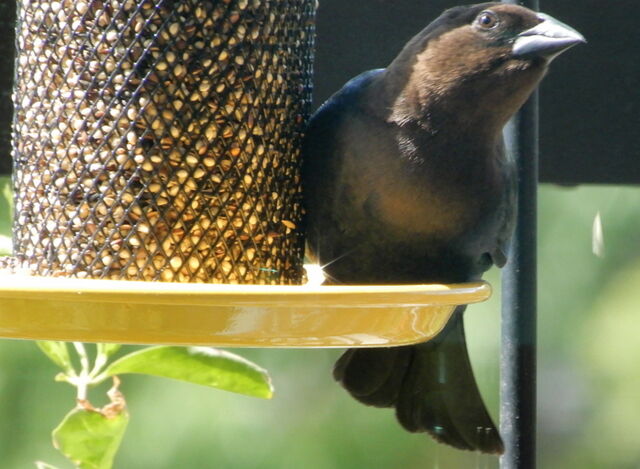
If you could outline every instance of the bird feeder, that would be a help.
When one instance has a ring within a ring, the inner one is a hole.
[[[488,284],[383,286],[310,286],[303,283],[299,157],[300,141],[310,110],[315,0],[223,0],[215,2],[188,0],[23,0],[18,7],[13,140],[15,208],[14,256],[0,276],[0,337],[131,343],[203,344],[274,347],[357,347],[402,345],[431,339],[443,328],[457,304],[481,301],[491,295]]]
[[[228,283],[297,284],[302,276],[302,244],[297,228],[301,215],[298,167],[299,140],[309,111],[314,2],[245,0],[206,2],[188,0],[49,0],[21,2],[18,12],[14,134],[15,187],[16,191],[15,254],[21,265],[39,274],[86,278]]]

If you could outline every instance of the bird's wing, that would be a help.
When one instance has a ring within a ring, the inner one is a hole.
[[[337,177],[340,172],[342,150],[338,150],[338,147],[345,144],[341,136],[348,124],[362,114],[357,104],[362,101],[361,96],[368,86],[385,69],[377,69],[362,73],[348,82],[345,86],[326,101],[312,116],[302,143],[304,194],[306,208],[313,206],[313,210],[307,210],[304,224],[307,237],[307,252],[310,257],[322,257],[332,259],[342,254],[340,246],[330,245],[320,246],[321,239],[341,239],[343,234],[330,232],[331,230],[348,231],[350,226],[344,224],[336,212],[336,194],[342,193],[344,189]],[[333,198],[327,195],[334,194]]]

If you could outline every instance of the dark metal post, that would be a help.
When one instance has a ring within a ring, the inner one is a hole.
[[[505,445],[505,453],[501,459],[501,469],[532,469],[536,467],[536,307],[537,277],[536,256],[538,153],[538,97],[536,92],[506,128],[507,148],[516,159],[518,178],[518,210],[517,225],[512,244],[510,259],[503,272],[501,378],[501,413],[500,426]],[[534,10],[538,10],[538,0],[530,0],[525,2],[509,1],[504,3],[521,3]]]

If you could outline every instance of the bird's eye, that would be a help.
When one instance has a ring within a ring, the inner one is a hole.
[[[492,29],[496,27],[499,22],[498,18],[496,14],[490,11],[484,11],[477,17],[476,21],[479,26],[484,29]]]

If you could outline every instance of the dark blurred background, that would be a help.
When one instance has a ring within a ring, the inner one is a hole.
[[[589,42],[587,46],[577,47],[556,62],[541,88],[540,181],[566,184],[587,183],[639,183],[640,179],[640,96],[638,90],[640,63],[637,50],[640,40],[637,0],[618,0],[605,6],[601,1],[591,0],[554,2],[541,0],[541,10],[571,25],[584,34]],[[450,0],[321,0],[317,20],[317,42],[315,88],[315,107],[320,104],[350,78],[365,70],[386,66],[411,36],[420,30],[443,10],[458,3]],[[0,4],[0,151],[0,174],[7,174],[10,168],[9,147],[11,109],[9,99],[13,60],[13,20],[15,13],[15,1],[3,0]]]
[[[585,185],[569,189],[546,184],[540,186],[539,221],[539,355],[538,405],[539,467],[547,469],[638,469],[640,465],[640,288],[640,190],[636,187]],[[497,459],[438,446],[424,435],[410,435],[401,430],[390,410],[370,409],[355,402],[333,382],[330,370],[338,350],[235,350],[270,370],[277,391],[273,400],[268,402],[182,383],[137,376],[124,376],[122,389],[127,397],[132,420],[115,465],[122,468],[327,469],[496,469]],[[541,89],[541,173],[543,180],[567,184],[585,182],[640,183],[638,140],[639,107],[638,12],[637,1],[619,0],[607,3],[585,0],[578,2],[542,2],[541,9],[581,31],[590,42],[563,55],[553,66]],[[316,105],[351,77],[366,69],[385,66],[408,39],[453,2],[419,0],[320,0],[317,46]],[[50,433],[75,402],[71,387],[53,381],[56,370],[31,341],[0,341],[0,467],[10,469],[32,467],[40,458],[61,468],[70,467],[51,446]],[[491,301],[470,307],[465,319],[472,362],[479,384],[493,415],[498,416],[500,275],[494,268],[487,278],[496,289]],[[0,83],[3,91],[11,76],[6,12],[12,1],[0,0]],[[9,178],[0,176],[0,255],[10,251]],[[603,241],[597,256],[592,251],[592,230],[597,214],[602,221]],[[0,100],[0,132],[7,132],[7,91]],[[8,169],[6,144],[0,156]],[[105,403],[93,393],[94,404]]]
[[[13,77],[13,65],[15,54],[15,40],[14,29],[16,6],[16,1],[12,0],[0,0],[0,174],[9,174],[11,169],[10,149],[11,137],[11,125],[12,113],[11,92]]]

